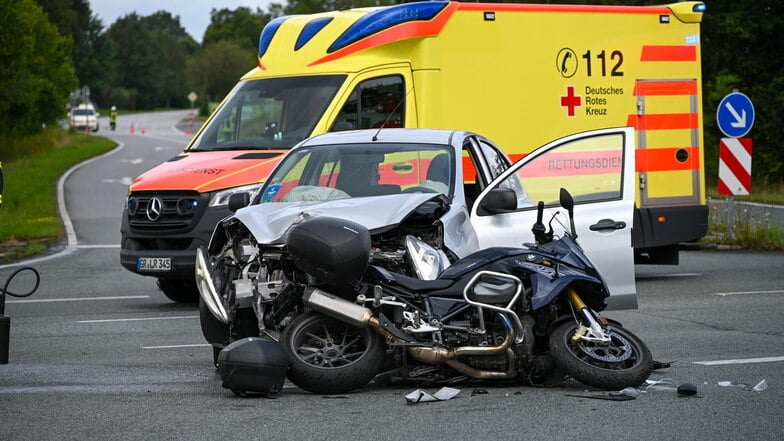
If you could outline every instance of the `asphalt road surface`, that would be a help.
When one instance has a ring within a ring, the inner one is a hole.
[[[507,386],[456,385],[461,394],[449,401],[407,405],[403,396],[416,387],[371,385],[350,395],[316,396],[287,383],[279,399],[238,398],[222,387],[200,332],[196,305],[172,303],[158,291],[153,280],[124,271],[119,262],[120,217],[130,179],[175,154],[184,146],[189,136],[173,127],[188,111],[129,116],[120,115],[116,132],[108,132],[108,121],[101,121],[101,133],[120,142],[121,147],[74,170],[63,180],[64,207],[72,223],[69,243],[48,257],[23,263],[40,272],[40,289],[28,299],[7,298],[5,315],[11,318],[9,364],[0,365],[0,440],[155,440],[164,439],[213,440],[388,440],[427,439],[450,440],[594,439],[633,440],[779,440],[784,432],[780,409],[784,406],[784,253],[735,251],[714,249],[683,251],[679,267],[637,266],[638,310],[606,312],[605,316],[619,320],[648,344],[656,360],[672,362],[671,367],[653,372],[651,380],[671,379],[675,385],[691,381],[699,388],[696,397],[679,396],[672,388],[646,391],[630,401],[609,401],[570,395],[603,395],[572,381],[547,389]],[[30,272],[24,272],[9,289],[22,292],[31,282]],[[1,284],[20,266],[0,267]],[[754,391],[741,385],[755,386],[765,379],[766,390]]]

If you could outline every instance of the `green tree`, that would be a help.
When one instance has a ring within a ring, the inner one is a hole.
[[[172,17],[169,12],[160,11],[147,17],[141,17],[134,13],[121,17],[108,29],[107,34],[115,49],[115,88],[112,92],[117,104],[129,108],[150,109],[158,107],[183,107],[187,105],[187,95],[190,87],[185,80],[186,60],[195,53],[198,46],[179,24],[179,17]]]
[[[251,69],[254,65],[254,52],[241,47],[232,41],[218,41],[205,48],[200,55],[192,58],[188,65],[188,73],[190,81],[199,92],[200,99],[205,103],[212,101],[220,101],[228,92],[242,75]]]
[[[0,3],[0,57],[3,61],[0,65],[0,135],[8,138],[30,135],[41,131],[43,125],[55,123],[57,118],[62,117],[69,92],[75,88],[77,83],[72,62],[70,39],[60,35],[56,27],[51,23],[41,7],[32,0],[5,0]]]
[[[41,5],[51,21],[58,29],[61,35],[72,38],[73,44],[73,62],[79,82],[79,86],[89,86],[91,90],[91,99],[101,104],[108,99],[106,95],[113,80],[112,76],[114,56],[113,49],[104,32],[104,26],[101,20],[93,16],[88,0],[35,0]]]
[[[273,16],[258,8],[254,11],[246,7],[240,7],[234,10],[226,9],[212,9],[210,26],[206,29],[202,45],[202,52],[188,61],[188,79],[198,88],[202,108],[206,110],[208,102],[221,100],[242,75],[254,67],[257,62],[258,43],[260,32]]]
[[[210,25],[206,29],[202,44],[204,48],[221,41],[228,41],[234,43],[240,48],[244,48],[252,53],[256,53],[261,30],[269,21],[271,17],[257,8],[255,12],[246,7],[240,7],[234,10],[224,9],[212,9]]]

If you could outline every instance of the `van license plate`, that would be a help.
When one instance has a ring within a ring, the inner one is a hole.
[[[171,258],[141,258],[137,258],[137,270],[142,271],[171,271]]]

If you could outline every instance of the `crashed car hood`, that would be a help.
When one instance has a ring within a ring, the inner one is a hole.
[[[350,220],[364,226],[372,232],[395,226],[420,205],[438,195],[430,193],[423,194],[407,194],[356,198],[311,202],[287,202],[265,203],[246,207],[237,211],[234,217],[246,225],[258,243],[269,244],[283,242],[285,233],[290,226],[309,217],[326,216]]]

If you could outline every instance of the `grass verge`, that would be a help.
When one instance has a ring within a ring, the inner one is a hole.
[[[760,210],[751,210],[746,207],[737,207],[733,209],[734,213],[730,216],[731,205],[722,204],[711,206],[708,225],[708,233],[701,241],[720,244],[738,248],[765,250],[784,250],[784,228],[771,222],[769,211],[764,209]]]
[[[117,145],[107,138],[64,131],[59,129],[48,129],[42,134],[23,140],[6,140],[3,155],[3,170],[5,182],[2,207],[0,211],[0,264],[9,263],[43,252],[60,241],[65,235],[64,227],[58,213],[56,182],[68,169],[83,161],[111,150]]]

